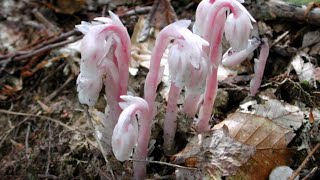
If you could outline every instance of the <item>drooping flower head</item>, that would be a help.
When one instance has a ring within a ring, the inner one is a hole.
[[[130,54],[128,50],[130,46],[130,39],[126,29],[116,15],[109,10],[110,18],[96,18],[94,22],[91,23],[83,22],[75,27],[85,35],[81,42],[80,50],[81,52],[80,73],[77,79],[78,88],[77,89],[80,103],[92,106],[95,104],[99,96],[99,93],[102,87],[102,78],[106,71],[111,75],[113,79],[121,79],[120,83],[121,89],[116,89],[117,92],[123,89],[126,91],[127,80],[126,76],[128,76],[125,69],[128,69],[127,65],[130,58]],[[117,71],[110,71],[110,64],[117,67]],[[120,66],[118,61],[122,61]]]
[[[196,10],[195,18],[195,22],[193,26],[193,31],[194,33],[203,37],[205,29],[205,28],[208,24],[209,23],[207,17],[209,13],[210,9],[215,2],[217,0],[202,0],[199,4]],[[243,0],[237,0],[238,2],[242,3],[245,1]]]
[[[229,15],[228,16],[226,20],[225,29],[225,35],[227,40],[231,45],[234,51],[239,51],[244,49],[247,47],[248,41],[250,35],[250,31],[253,27],[251,23],[251,21],[255,22],[254,18],[250,15],[250,13],[246,10],[244,6],[237,1],[231,1],[233,2],[234,12]]]
[[[149,110],[147,102],[143,99],[139,97],[127,96],[121,96],[121,99],[125,101],[118,103],[123,110],[119,117],[118,123],[116,125],[113,132],[112,139],[112,149],[115,156],[119,161],[123,161],[128,160],[138,139],[138,123],[136,117],[140,117],[142,113],[144,113]]]
[[[203,36],[205,24],[207,23],[206,20],[207,15],[210,8],[211,5],[212,7],[212,2],[209,1],[211,0],[202,0],[199,4],[196,10],[195,18],[195,22],[193,26],[193,32],[198,35]]]
[[[175,39],[173,44],[169,50],[168,60],[170,77],[172,82],[174,82],[177,87],[181,88],[188,87],[196,92],[200,88],[204,88],[205,79],[208,72],[208,68],[206,56],[202,48],[204,46],[209,46],[208,42],[203,39],[199,36],[194,34],[188,29],[184,27],[179,27],[177,23],[177,30],[182,36],[181,38]]]
[[[247,48],[244,49],[240,51],[235,51],[231,48],[223,55],[222,64],[225,66],[234,66],[239,64],[246,59],[249,55],[251,53],[257,48],[258,48],[261,43],[261,40],[257,38],[252,38],[254,39],[250,39],[248,42]]]

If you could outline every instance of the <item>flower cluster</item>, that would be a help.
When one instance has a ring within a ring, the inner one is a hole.
[[[122,110],[118,104],[121,101],[120,96],[126,94],[129,74],[130,48],[130,38],[125,27],[123,25],[118,17],[110,11],[110,18],[106,18],[102,17],[96,18],[94,22],[90,23],[84,22],[80,25],[75,26],[78,30],[85,34],[82,40],[80,49],[81,53],[80,73],[77,79],[77,90],[80,103],[85,104],[90,106],[94,106],[99,96],[103,84],[105,84],[105,88],[108,105],[106,112],[114,127],[117,122],[117,120]]]
[[[77,80],[79,101],[83,104],[94,106],[98,99],[101,88],[105,84],[107,104],[104,120],[109,122],[113,131],[111,141],[112,149],[115,156],[119,161],[128,160],[133,152],[133,158],[139,160],[146,160],[148,153],[148,146],[151,134],[151,128],[156,109],[155,102],[158,86],[163,72],[160,66],[160,62],[165,50],[169,48],[168,60],[170,80],[171,81],[166,116],[163,127],[164,137],[163,149],[165,153],[170,154],[175,151],[174,140],[177,124],[177,104],[181,91],[185,88],[185,99],[183,111],[189,116],[194,117],[199,110],[199,117],[197,121],[197,132],[202,133],[210,129],[209,122],[218,87],[217,76],[218,68],[220,63],[226,66],[233,66],[242,62],[251,53],[256,49],[261,48],[259,60],[255,60],[255,75],[250,84],[250,94],[255,96],[261,83],[265,64],[269,53],[269,49],[266,39],[261,40],[257,38],[250,39],[250,31],[253,27],[251,23],[256,22],[242,4],[243,0],[203,0],[199,5],[196,12],[196,20],[193,27],[193,32],[188,29],[191,23],[189,20],[181,20],[171,24],[162,29],[157,37],[151,58],[149,72],[146,78],[144,89],[144,98],[130,96],[126,95],[128,83],[128,72],[130,57],[130,38],[126,29],[116,15],[109,11],[110,18],[97,17],[93,23],[84,22],[76,28],[85,34],[81,46],[81,54],[80,73]],[[134,179],[144,179],[146,172],[146,162],[134,161]],[[231,47],[223,56],[221,42],[224,34]]]

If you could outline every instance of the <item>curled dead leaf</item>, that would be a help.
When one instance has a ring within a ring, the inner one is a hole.
[[[180,152],[174,156],[174,163],[180,164],[184,164],[186,166],[196,167],[202,170],[203,176],[207,176],[209,172],[209,174],[217,174],[225,176],[232,175],[236,173],[239,167],[243,164],[254,154],[255,150],[254,146],[247,145],[235,140],[229,135],[227,127],[226,126],[219,129],[212,130],[208,132],[208,133],[193,137],[184,149]]]
[[[256,147],[256,152],[245,164],[241,166],[239,170],[235,176],[230,177],[230,179],[266,179],[269,175],[272,170],[277,166],[290,164],[293,151],[287,148],[287,144],[288,145],[295,135],[291,129],[283,127],[266,118],[259,116],[251,114],[236,112],[230,116],[222,122],[213,127],[215,129],[219,129],[224,126],[228,127],[231,137],[240,142],[246,144]]]

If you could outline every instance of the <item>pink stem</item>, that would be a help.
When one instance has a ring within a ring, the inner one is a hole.
[[[141,160],[146,160],[148,151],[148,146],[151,134],[151,130],[153,115],[154,103],[156,96],[156,92],[158,83],[158,79],[161,59],[163,55],[170,40],[168,34],[162,30],[159,34],[156,40],[154,49],[151,56],[149,72],[146,78],[144,89],[145,99],[149,107],[149,111],[140,118],[142,118],[139,131],[138,144],[134,154],[134,159]],[[144,179],[146,174],[146,162],[138,162],[133,162],[134,172],[134,179]]]
[[[140,124],[138,140],[137,146],[135,149],[134,155],[134,159],[141,160],[146,160],[148,152],[148,146],[151,134],[151,127],[152,123],[151,122],[149,123],[147,118],[150,114],[151,109],[149,109],[149,111],[144,115],[142,115]],[[134,178],[137,179],[144,179],[146,175],[146,163],[144,162],[133,161],[134,174]]]
[[[212,70],[209,76],[208,74],[204,97],[204,101],[200,108],[199,119],[198,118],[197,131],[198,133],[202,133],[207,131],[210,129],[209,124],[211,117],[214,101],[216,97],[218,86],[217,76],[219,63],[220,63],[222,55],[221,46],[222,37],[226,18],[225,12],[227,11],[227,8],[231,9],[235,16],[237,15],[235,10],[231,2],[223,1],[217,1],[212,5],[216,7],[212,12],[213,14],[209,18],[209,23],[210,23],[207,27],[204,38],[210,42],[209,56],[212,66]]]
[[[198,110],[199,106],[199,102],[201,98],[201,94],[186,94],[186,96],[183,108],[183,112],[189,117],[194,117]]]
[[[119,78],[118,78],[117,82],[116,82],[112,84],[106,83],[109,81],[105,81],[106,93],[110,103],[108,103],[110,107],[110,118],[114,127],[122,110],[117,102],[121,102],[120,96],[122,95],[126,95],[127,93],[128,82],[129,76],[129,64],[131,56],[130,51],[131,43],[129,35],[126,28],[120,26],[112,25],[108,25],[100,34],[101,36],[106,37],[108,33],[114,33],[118,35],[121,44],[116,45],[115,48],[115,54],[116,58],[114,63],[116,64],[118,70],[118,74]],[[116,83],[118,87],[116,92],[113,92],[108,94],[108,90],[110,86],[115,85],[116,87]],[[116,98],[115,104],[114,102],[113,98]]]
[[[269,53],[269,47],[268,43],[266,39],[263,39],[263,41],[261,45],[260,46],[261,48],[258,62],[255,62],[255,69],[254,67],[255,73],[254,78],[251,80],[250,85],[250,92],[253,97],[257,92],[261,84],[262,79],[264,72],[265,66]]]
[[[212,72],[207,78],[206,91],[205,89],[204,101],[200,108],[199,114],[199,118],[197,126],[197,132],[200,133],[208,131],[210,129],[209,124],[210,119],[211,119],[212,110],[215,98],[216,98],[218,86],[217,75],[218,70],[217,68],[213,68]]]
[[[121,49],[117,48],[116,48],[115,52],[118,58],[116,63],[119,70],[119,87],[120,87],[119,91],[121,95],[125,95],[127,92],[128,81],[129,75],[129,64],[131,57],[131,51],[130,46],[131,48],[131,43],[129,35],[126,28],[118,26],[112,25],[108,25],[101,33],[102,35],[106,35],[108,33],[112,32],[118,35],[119,38],[121,43],[120,45],[116,45],[121,47]],[[120,99],[120,95],[118,98]]]
[[[170,26],[170,25],[166,27],[159,33],[155,43],[155,46],[151,56],[149,72],[146,78],[144,88],[144,98],[148,104],[150,110],[145,114],[143,116],[141,122],[139,131],[138,144],[135,150],[134,158],[140,160],[146,160],[148,151],[148,146],[151,134],[152,119],[154,118],[155,102],[157,86],[158,86],[159,80],[160,65],[161,59],[171,39],[182,38],[182,37],[179,31],[176,30],[177,26],[174,25]],[[133,164],[134,168],[134,175],[135,179],[144,179],[146,174],[146,162],[139,162],[135,161]],[[191,22],[184,20],[180,21],[181,25],[189,25]]]
[[[106,68],[106,76],[104,80],[105,87],[105,91],[107,99],[108,108],[109,112],[105,112],[107,113],[109,117],[108,118],[111,122],[113,127],[115,126],[118,120],[119,116],[122,111],[121,107],[119,105],[119,100],[120,96],[119,93],[119,87],[118,83],[119,81],[119,72],[114,63],[112,62],[107,62]]]
[[[174,83],[171,83],[169,94],[168,103],[167,105],[166,118],[164,122],[164,128],[163,126],[164,135],[163,133],[164,143],[164,150],[166,154],[170,154],[174,153],[174,139],[176,131],[177,125],[177,101],[178,101],[181,90],[181,88],[176,87]]]

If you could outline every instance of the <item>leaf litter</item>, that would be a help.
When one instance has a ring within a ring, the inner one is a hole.
[[[258,100],[248,101],[240,105],[238,112],[233,113],[217,125],[208,134],[204,135],[201,147],[197,143],[198,137],[193,135],[192,129],[186,127],[183,132],[188,131],[183,138],[190,141],[184,149],[178,153],[181,162],[188,166],[207,168],[201,171],[178,168],[174,171],[162,170],[159,174],[171,174],[173,171],[177,178],[189,177],[195,179],[205,176],[219,178],[223,175],[229,175],[237,173],[233,178],[251,178],[266,179],[274,166],[287,165],[292,166],[290,159],[295,150],[286,148],[295,135],[293,130],[302,129],[302,133],[297,134],[303,141],[299,149],[311,150],[314,143],[319,142],[319,112],[317,108],[312,109],[306,108],[302,110],[298,107],[299,101],[295,105],[280,101],[281,97],[259,96]],[[101,153],[95,148],[96,144],[90,145],[90,137],[71,133],[70,131],[55,127],[53,138],[61,140],[52,143],[58,145],[52,151],[56,157],[51,158],[51,167],[49,173],[61,178],[68,177],[72,174],[77,177],[104,177],[102,172],[106,169],[101,160]],[[43,103],[54,111],[47,116],[65,117],[60,120],[82,130],[85,135],[89,134],[88,126],[78,106],[74,107],[74,112],[70,109],[73,105],[63,103],[66,98],[74,99],[74,88],[70,87],[59,95],[64,97],[51,102]],[[8,147],[13,146],[12,150],[3,149],[1,157],[4,157],[7,172],[17,173],[17,178],[23,170],[15,164],[26,162],[19,160],[24,158],[24,150],[25,126],[21,126],[14,137],[10,138],[10,142],[5,143]],[[136,49],[132,51],[133,58],[139,62],[132,66],[131,81],[136,81],[143,72],[142,67],[149,67],[148,62],[156,35],[159,29],[155,28],[154,32],[150,31],[148,39],[143,42],[133,43]],[[34,134],[28,144],[35,153],[30,156],[34,158],[35,166],[27,166],[39,174],[44,173],[43,169],[37,170],[36,164],[43,164],[47,159],[39,158],[48,147],[46,143],[48,132],[42,130],[43,126],[48,127],[45,123],[36,123],[31,120],[31,134]],[[21,84],[20,77],[15,74],[9,74],[20,82],[13,79],[12,83],[19,88],[16,93],[22,91],[27,98],[23,105],[19,104],[13,106],[13,110],[20,111],[20,107],[31,107],[33,97],[37,100],[46,97],[50,88],[36,88],[36,92],[45,92],[41,94],[24,93],[29,90],[30,82]],[[300,81],[306,78],[300,78],[301,74],[308,79],[316,79],[312,82],[318,83],[319,79],[316,72],[313,77],[307,67],[313,67],[317,73],[318,66],[317,61],[311,58],[306,60],[299,55],[295,59],[292,54],[293,61],[297,61],[300,67],[294,69]],[[301,46],[314,55],[320,55],[316,48],[319,44],[318,39],[314,38],[317,33],[306,33]],[[112,160],[113,167],[118,174],[122,174],[123,178],[132,173],[130,162],[122,164]],[[291,31],[275,44],[275,52],[283,44],[282,52],[287,49],[283,47],[292,47],[294,42]],[[29,77],[33,81],[41,78],[36,75],[42,74],[46,75],[55,69],[62,61],[53,61],[51,67],[40,69]],[[157,141],[154,147],[154,151],[151,156],[158,160],[165,160],[158,149],[161,144],[161,138],[156,138],[161,132],[152,134]],[[5,46],[11,52],[20,48],[13,43],[16,39],[4,40],[10,44]],[[270,25],[268,34],[280,34],[286,31],[285,26],[278,27],[278,32],[273,32],[275,26]],[[61,75],[55,75],[47,79],[51,81],[56,80],[63,81],[65,74],[59,71]],[[139,93],[139,88],[141,81],[131,86],[132,93]],[[230,113],[230,105],[227,100],[221,113]],[[232,76],[240,77],[242,75],[232,70],[232,74],[225,74],[224,78]],[[47,86],[58,89],[58,84],[51,82]],[[10,122],[15,124],[21,120],[13,117]],[[145,18],[141,17],[140,25],[145,23]],[[8,123],[3,119],[8,119],[8,116],[0,118],[2,122]],[[168,77],[164,76],[163,83],[168,82]],[[67,75],[71,73],[66,70],[70,67],[64,69]],[[59,166],[60,160],[66,164]],[[163,92],[161,97],[167,99],[163,94],[168,94]],[[100,126],[99,120],[93,119]],[[242,80],[238,86],[243,87]],[[40,149],[34,146],[41,144]],[[43,108],[39,113],[45,113]],[[162,118],[160,113],[156,118]],[[151,171],[156,166],[150,166]],[[120,6],[127,6],[123,2]],[[283,72],[278,70],[277,75]],[[209,142],[218,142],[213,145]],[[71,102],[76,105],[76,100]],[[154,126],[159,126],[157,121]],[[67,12],[68,15],[75,12]],[[312,43],[307,39],[313,39]],[[51,56],[57,56],[54,52]],[[288,78],[295,78],[294,75]],[[6,104],[1,107],[8,107]],[[271,77],[267,73],[267,78]],[[220,150],[215,153],[215,149]],[[8,30],[7,34],[12,33]],[[229,95],[231,91],[227,90]],[[245,91],[244,87],[241,91]]]

